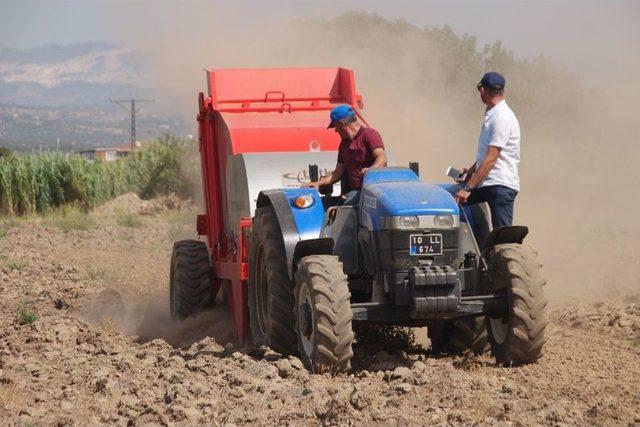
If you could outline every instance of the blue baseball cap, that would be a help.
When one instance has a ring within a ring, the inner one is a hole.
[[[488,72],[484,74],[481,80],[478,84],[478,89],[482,86],[487,88],[497,90],[501,90],[505,88],[506,82],[504,77],[500,74],[496,72]]]
[[[330,123],[326,129],[334,128],[336,123],[337,122],[348,117],[355,116],[355,112],[350,106],[346,105],[339,105],[331,110],[330,115]]]

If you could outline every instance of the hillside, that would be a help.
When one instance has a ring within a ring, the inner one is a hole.
[[[19,151],[28,151],[55,147],[59,138],[61,150],[72,150],[117,144],[129,139],[129,115],[109,100],[136,97],[154,98],[156,92],[142,83],[143,73],[149,69],[143,52],[115,44],[91,42],[68,45],[49,45],[26,49],[15,49],[5,48],[0,50],[0,144]],[[184,134],[193,132],[176,113],[160,113],[151,105],[139,112],[137,127],[138,139],[148,139],[167,133]]]

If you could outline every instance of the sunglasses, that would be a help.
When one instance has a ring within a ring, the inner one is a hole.
[[[477,90],[480,91],[480,90],[483,86],[483,85],[482,83],[478,83],[477,86]]]

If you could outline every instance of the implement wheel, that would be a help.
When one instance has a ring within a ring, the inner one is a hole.
[[[170,277],[170,307],[172,318],[180,320],[213,307],[212,270],[206,246],[203,242],[192,240],[185,240],[174,243],[171,260]]]
[[[352,315],[347,277],[344,273],[342,264],[337,257],[328,255],[312,255],[304,258],[300,261],[296,277],[295,297],[296,317],[296,328],[300,358],[309,370],[315,373],[329,372],[333,373],[344,372],[350,370],[350,361],[353,355],[352,344],[354,337],[352,326]]]
[[[489,344],[487,335],[487,331],[483,317],[476,317],[472,318],[464,318],[450,321],[438,326],[428,328],[427,332],[431,342],[433,353],[442,353],[457,354],[462,353],[468,350],[476,354],[481,354],[485,352],[489,349]]]
[[[545,342],[544,331],[548,322],[546,311],[547,301],[544,296],[543,289],[546,283],[542,275],[541,266],[537,259],[537,254],[531,247],[518,244],[503,244],[495,247],[490,257],[490,271],[493,276],[496,291],[506,291],[508,302],[507,311],[504,316],[497,318],[487,317],[487,325],[492,353],[498,363],[507,366],[512,365],[533,363],[543,355],[543,346]]]
[[[250,317],[250,327],[253,341],[255,345],[265,345],[282,354],[293,354],[296,350],[296,338],[294,326],[294,307],[293,284],[288,275],[286,255],[280,227],[273,207],[269,206],[257,209],[253,224],[250,252],[250,262],[248,298]]]

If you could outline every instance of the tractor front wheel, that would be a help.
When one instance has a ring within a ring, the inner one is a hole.
[[[193,315],[211,308],[214,304],[212,282],[212,269],[205,243],[193,240],[185,240],[174,243],[171,260],[170,273],[170,311],[173,319],[181,320]]]
[[[343,271],[342,263],[335,256],[325,255],[312,255],[304,258],[300,261],[296,275],[295,298],[295,321],[300,358],[308,369],[315,373],[335,373],[348,371],[353,354],[352,345],[354,338],[352,327],[352,315],[347,277]]]
[[[490,257],[490,268],[496,292],[505,292],[508,302],[506,312],[502,317],[487,317],[487,325],[492,353],[498,363],[507,366],[512,365],[532,363],[539,359],[543,353],[543,346],[545,342],[544,330],[548,322],[546,312],[547,301],[544,296],[543,288],[546,283],[542,275],[541,266],[538,261],[536,252],[530,247],[518,244],[503,244],[495,247]]]

